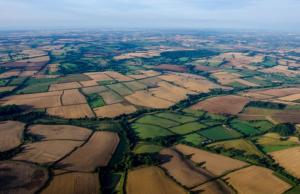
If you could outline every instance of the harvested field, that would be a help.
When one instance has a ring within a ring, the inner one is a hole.
[[[34,75],[39,71],[22,71],[22,73],[18,76],[21,77],[29,77]]]
[[[296,124],[300,123],[300,111],[298,110],[283,110],[285,111],[281,111],[273,114],[272,117],[274,120],[280,123],[292,123]]]
[[[65,118],[83,118],[87,117],[90,118],[94,117],[94,114],[88,104],[80,104],[78,105],[61,106],[59,107],[49,108],[47,109],[47,113],[50,115],[57,116]]]
[[[50,85],[49,91],[65,90],[70,89],[77,89],[83,87],[77,82],[71,82],[67,83],[63,83],[55,84]]]
[[[107,90],[109,90],[104,86],[91,86],[93,87],[89,87],[83,88],[81,89],[83,93],[87,95],[97,93],[103,92]]]
[[[294,94],[286,96],[279,98],[279,100],[287,101],[291,102],[296,101],[300,99],[300,93],[296,94]]]
[[[129,89],[133,91],[137,91],[147,89],[147,86],[138,81],[134,81],[130,82],[124,82],[124,86],[125,84]]]
[[[278,89],[273,89],[257,91],[256,92],[260,94],[269,95],[277,97],[281,97],[290,95],[300,93],[300,88],[280,88]]]
[[[135,105],[140,106],[152,108],[167,108],[173,105],[173,103],[153,96],[148,92],[146,91],[138,91],[131,95],[125,97],[126,100]]]
[[[153,96],[155,96],[159,98],[164,99],[168,101],[175,102],[173,103],[186,99],[189,94],[196,94],[196,93],[180,87],[178,87],[174,85],[167,82],[159,82],[158,85],[160,87],[154,88],[149,90]]]
[[[124,54],[117,56],[114,57],[115,60],[120,60],[136,58],[149,58],[157,56],[160,56],[160,51],[154,50],[155,51],[148,50],[150,51],[140,51],[128,53],[124,53]]]
[[[270,154],[274,160],[288,172],[294,176],[298,178],[300,178],[300,147],[298,146],[299,147],[294,147],[286,149],[273,152],[270,153]]]
[[[225,183],[222,180],[218,179],[213,181],[212,181],[199,186],[192,189],[193,192],[195,192],[195,194],[234,194],[235,192]]]
[[[94,80],[90,80],[88,81],[81,81],[80,84],[84,87],[96,86],[99,84]]]
[[[64,105],[68,105],[83,104],[87,103],[87,102],[84,96],[80,93],[78,89],[73,89],[71,90],[65,90],[63,91],[62,100],[62,104]]]
[[[21,143],[21,142],[25,124],[17,121],[4,121],[0,122],[0,152],[4,152],[15,148],[22,144]]]
[[[231,95],[227,95],[227,96],[214,97],[200,102],[196,104],[191,107],[193,109],[199,109],[204,110],[211,113],[218,114],[224,114],[235,115],[242,111],[244,107],[249,101],[249,99],[245,97]]]
[[[72,173],[68,173],[60,175],[56,175],[47,187],[43,190],[42,190],[41,194],[56,194],[60,193],[69,194],[99,194],[100,192],[100,187],[98,175],[97,173],[82,173],[74,172]]]
[[[237,79],[238,79],[242,76],[236,73],[222,72],[215,72],[217,73],[213,73],[212,76],[216,78],[217,78],[218,82],[225,85],[230,83]]]
[[[126,96],[132,94],[133,92],[131,90],[121,83],[118,83],[110,85],[106,86],[108,87],[114,91],[115,92],[122,96]]]
[[[46,182],[48,178],[48,174],[47,170],[38,166],[32,164],[14,161],[1,161],[0,164],[0,175],[1,179],[0,186],[0,193],[25,194],[30,194],[34,193],[40,189]]]
[[[127,105],[119,103],[115,103],[117,104],[113,104],[105,106],[104,106],[97,108],[94,109],[94,111],[97,117],[101,117],[106,118],[104,117],[113,118],[119,116],[123,114],[129,114],[134,112],[138,110],[132,105]]]
[[[157,167],[144,167],[146,168],[142,168],[134,170],[128,172],[126,187],[126,193],[135,194],[142,194],[140,193],[147,194],[186,194],[187,192],[173,181],[173,180],[166,176],[162,170]]]
[[[215,177],[210,173],[204,169],[200,168],[196,168],[190,161],[186,160],[183,159],[182,156],[175,151],[169,148],[167,148],[160,151],[160,154],[163,159],[161,160],[165,160],[168,161],[160,165],[163,168],[167,170],[168,174],[172,177],[178,182],[186,187],[191,188],[195,186],[199,185]]]
[[[83,141],[87,139],[89,139],[88,138],[92,132],[92,131],[86,128],[76,126],[68,125],[32,125],[31,127],[30,125],[28,132],[39,136],[44,140],[74,140]]]
[[[249,194],[255,194],[253,193],[262,194],[281,194],[291,188],[291,186],[287,183],[281,180],[281,179],[274,175],[272,171],[268,169],[256,166],[252,166],[245,168],[226,175],[224,179],[237,190],[238,193]]]
[[[45,63],[49,61],[50,59],[50,57],[48,56],[38,56],[40,57],[36,57],[22,60],[17,61],[17,62],[28,63],[42,62],[46,62]]]
[[[0,74],[0,79],[2,79],[9,78],[14,76],[18,76],[21,72],[20,70],[11,70]]]
[[[61,168],[67,170],[83,172],[90,172],[94,171],[98,167],[103,167],[107,165],[116,149],[119,143],[119,139],[118,134],[110,132],[106,132],[102,131],[103,132],[95,132],[86,144],[76,150],[70,155],[65,158],[57,164],[57,168]]]
[[[205,162],[204,166],[208,171],[212,173],[216,176],[219,176],[229,171],[241,168],[248,165],[247,163],[234,159],[220,155],[212,153],[202,150],[188,146],[181,144],[175,146],[176,150],[180,152],[185,155],[191,155],[191,160],[196,163],[201,163]]]
[[[108,76],[103,72],[95,72],[91,73],[86,73],[84,74],[90,77],[90,78],[97,82],[97,81],[101,81],[112,80],[112,78]]]
[[[148,87],[156,87],[158,82],[164,81],[163,80],[157,77],[149,77],[151,78],[142,79],[138,81],[144,84]]]
[[[132,81],[133,79],[124,75],[121,74],[117,72],[111,71],[106,71],[105,74],[114,79],[118,81]]]
[[[74,149],[84,143],[82,141],[60,140],[54,140],[52,141],[44,141],[32,143],[27,144],[23,146],[24,150],[20,153],[13,157],[13,160],[17,160],[28,161],[41,164],[44,165],[50,165],[55,162],[57,161],[69,153]]]
[[[181,72],[187,72],[187,68],[184,66],[177,65],[167,64],[163,64],[155,66],[154,66],[151,68],[156,69],[168,71]]]
[[[234,79],[236,80],[232,80],[246,86],[253,87],[255,87],[260,86],[260,85],[253,83],[243,79]]]
[[[99,93],[105,102],[105,104],[109,104],[108,105],[122,102],[124,100],[120,95],[115,92],[111,90],[107,90],[109,91],[106,91]]]
[[[1,99],[0,102],[1,104],[6,105],[10,104],[23,105],[31,106],[35,108],[44,108],[61,106],[60,95],[63,93],[61,92],[46,92],[42,93],[29,94],[19,95],[15,95],[6,97]]]
[[[248,97],[253,99],[264,100],[273,98],[273,96],[262,94],[254,92],[244,92],[246,93],[241,93],[242,96]]]
[[[280,112],[280,110],[272,109],[261,108],[251,107],[247,107],[242,113],[238,115],[240,119],[245,120],[267,120],[273,123],[276,123],[272,117],[272,115],[278,112]]]

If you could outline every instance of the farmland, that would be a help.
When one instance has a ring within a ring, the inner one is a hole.
[[[292,34],[288,36],[253,32],[207,32],[147,31],[131,30],[127,32],[92,30],[54,31],[0,32],[0,193],[83,193],[108,194],[117,193],[144,194],[203,193],[297,193],[299,189],[299,159],[300,91],[299,36]]]

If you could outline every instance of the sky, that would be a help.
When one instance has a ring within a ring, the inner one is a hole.
[[[143,28],[147,29],[156,28],[164,28],[213,29],[246,29],[261,30],[300,31],[300,0],[0,0],[0,29],[28,29],[33,28],[37,29],[58,28],[112,28],[116,29],[131,28]]]

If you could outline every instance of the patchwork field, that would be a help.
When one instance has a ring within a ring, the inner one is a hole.
[[[65,83],[53,84],[50,86],[49,91],[65,90],[72,89],[77,89],[83,87],[77,82],[68,82],[70,83]]]
[[[87,102],[84,96],[80,93],[78,89],[73,89],[71,90],[64,90],[62,96],[62,105],[70,105],[83,104],[87,103]]]
[[[108,132],[95,132],[92,136],[87,143],[77,149],[70,155],[65,158],[57,164],[57,168],[73,171],[86,172],[90,172],[94,171],[98,167],[102,167],[107,165],[111,158],[119,143],[119,138],[116,133]]]
[[[126,192],[132,194],[142,194],[140,193],[149,194],[175,194],[173,193],[180,194],[186,194],[187,192],[168,177],[166,176],[162,170],[156,167],[144,167],[146,168],[142,168],[134,170],[128,172],[126,186]]]
[[[133,113],[138,110],[133,106],[131,105],[120,104],[122,103],[118,103],[110,105],[99,107],[100,108],[95,108],[94,111],[97,117],[108,118],[113,118],[119,116],[123,114],[128,114]]]
[[[150,125],[137,123],[135,123],[132,125],[131,126],[137,134],[138,137],[142,139],[152,138],[157,137],[162,137],[166,136],[173,135],[173,133],[164,128],[157,126]]]
[[[30,193],[34,193],[38,191],[46,182],[48,178],[48,174],[47,170],[36,165],[22,162],[12,161],[1,161],[0,164],[0,172],[1,182],[0,193],[13,193],[17,194]]]
[[[279,194],[283,193],[289,189],[291,188],[291,186],[274,175],[272,171],[268,169],[256,166],[252,166],[236,171],[225,176],[224,179],[231,185],[240,193],[248,194],[259,193],[266,193]]]
[[[88,104],[80,104],[78,105],[61,106],[59,107],[49,108],[47,109],[47,113],[50,115],[57,116],[65,118],[90,118],[94,117],[94,114]]]
[[[202,150],[188,146],[181,144],[175,146],[176,151],[177,150],[184,155],[189,156],[191,156],[191,160],[196,163],[204,163],[204,165],[205,169],[212,173],[216,176],[219,176],[229,171],[241,168],[248,165],[247,163],[227,157],[220,155],[215,154]]]
[[[292,147],[294,148],[289,148],[282,150],[271,152],[270,154],[275,161],[287,171],[293,175],[294,176],[298,178],[300,177],[300,147]]]
[[[200,131],[199,134],[209,139],[216,141],[224,140],[228,139],[232,139],[242,137],[242,135],[236,131],[230,128],[223,126],[217,126],[210,128]]]
[[[54,176],[53,179],[49,184],[41,193],[44,194],[55,194],[59,193],[70,194],[81,194],[85,193],[94,194],[99,194],[100,192],[100,187],[98,178],[98,174],[80,173],[74,172],[72,173],[68,173]]]
[[[8,151],[17,147],[21,145],[22,138],[25,125],[26,124],[16,121],[3,121],[1,122],[0,123],[0,152],[3,152]]]
[[[204,110],[211,113],[220,114],[226,114],[235,115],[242,111],[244,107],[249,101],[249,99],[245,97],[230,95],[227,96],[215,97],[199,102],[191,107],[193,109],[199,109]]]

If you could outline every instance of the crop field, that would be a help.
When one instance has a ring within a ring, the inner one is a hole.
[[[114,79],[118,81],[132,81],[133,79],[124,75],[123,75],[120,73],[112,71],[106,71],[105,74]]]
[[[33,125],[28,128],[28,132],[32,134],[37,135],[43,140],[67,140],[65,139],[72,140],[83,141],[88,139],[92,132],[89,129],[70,125],[69,125]]]
[[[112,78],[107,75],[103,72],[94,72],[92,73],[85,73],[85,75],[86,75],[91,78],[91,79],[97,81],[95,82],[101,81],[112,80]]]
[[[65,83],[53,84],[50,86],[49,91],[65,90],[72,89],[77,89],[83,87],[77,82],[68,82],[70,83]]]
[[[156,114],[157,117],[159,117],[171,120],[175,122],[185,123],[192,122],[196,120],[197,120],[197,118],[189,116],[187,116],[183,115],[170,112],[164,112]]]
[[[136,112],[137,108],[136,110],[135,106],[122,104],[120,103],[115,103],[117,104],[113,104],[100,107],[93,109],[97,117],[108,118],[113,118],[119,116],[123,114],[128,114]]]
[[[144,168],[136,169],[128,172],[126,186],[126,192],[132,194],[138,194],[142,193],[147,194],[175,194],[173,193],[180,194],[185,194],[186,192],[185,190],[178,185],[173,180],[166,176],[162,170],[157,167],[146,167]]]
[[[261,136],[256,140],[257,144],[261,145],[263,150],[266,152],[272,152],[281,150],[297,146],[299,146],[300,144],[299,139],[298,141],[297,137],[291,137],[284,139],[278,134],[274,133],[268,133],[262,136]]]
[[[144,142],[140,142],[134,149],[134,153],[138,154],[151,153],[155,153],[160,152],[161,149],[163,149],[163,147],[159,145],[152,144]]]
[[[273,123],[276,123],[272,117],[275,113],[280,112],[281,112],[281,110],[273,109],[261,108],[251,107],[247,107],[243,112],[238,115],[238,117],[242,120],[249,120],[247,121],[256,120],[267,120]]]
[[[231,173],[224,178],[229,184],[233,186],[235,190],[236,190],[240,193],[250,194],[251,193],[270,193],[279,194],[283,193],[292,187],[287,183],[275,176],[271,170],[260,167],[255,166],[251,166]]]
[[[278,88],[280,89],[275,89],[263,90],[256,92],[260,94],[268,95],[276,97],[282,97],[294,94],[300,93],[300,88]]]
[[[110,90],[102,92],[99,93],[105,102],[105,103],[109,105],[111,104],[118,103],[123,101],[123,98],[118,94]]]
[[[231,194],[235,192],[227,185],[221,180],[217,179],[218,180],[211,181],[207,183],[201,185],[192,189],[193,192],[197,194],[205,193],[210,194]]]
[[[131,91],[137,91],[147,89],[147,86],[142,83],[138,81],[134,81],[130,82],[124,82],[124,85],[128,87]]]
[[[94,173],[95,174],[72,172],[74,173],[68,173],[60,175],[56,175],[50,183],[41,193],[44,194],[48,194],[65,193],[63,194],[86,193],[95,194],[99,193],[100,189],[100,185],[98,179],[98,174]]]
[[[166,136],[173,135],[173,133],[164,128],[157,126],[143,124],[137,123],[135,123],[131,125],[131,126],[137,134],[138,137],[142,139],[152,138],[157,137],[162,137]]]
[[[74,89],[70,90],[64,90],[62,96],[62,104],[65,105],[71,105],[82,104],[86,104],[87,102],[84,96],[80,93],[78,89]]]
[[[273,126],[273,124],[267,121],[255,121],[249,122],[236,119],[235,119],[230,122],[230,126],[234,129],[246,135],[252,136],[250,135],[255,135],[266,132],[266,131],[270,130]]]
[[[204,163],[203,167],[207,170],[215,175],[215,176],[219,176],[229,171],[241,168],[248,165],[247,163],[237,160],[224,156],[215,154],[199,149],[188,146],[181,144],[175,146],[175,149],[179,151],[181,153],[186,156],[191,156],[191,160],[196,163],[198,164],[200,163]]]
[[[87,87],[81,88],[82,92],[87,95],[98,93],[99,93],[109,90],[104,86],[90,86],[92,87]]]
[[[122,96],[126,96],[132,94],[133,92],[127,87],[121,83],[118,83],[110,85],[106,86],[109,87],[111,89],[115,92]]]
[[[64,106],[49,108],[47,109],[47,113],[50,115],[57,116],[65,118],[90,118],[94,117],[94,114],[88,104],[80,104],[78,105],[74,105]]]
[[[3,178],[0,190],[1,193],[34,193],[38,191],[46,182],[48,178],[48,174],[47,170],[36,165],[22,162],[12,161],[1,161],[0,164],[0,177]],[[4,180],[8,180],[4,184]]]
[[[57,168],[61,168],[67,170],[77,171],[84,172],[90,172],[94,171],[98,167],[102,167],[107,165],[116,149],[119,143],[119,138],[116,133],[108,132],[95,132],[92,136],[87,143],[77,149],[70,155],[65,158],[57,164]]]
[[[84,143],[82,142],[84,141],[61,140],[55,140],[51,141],[44,141],[32,143],[27,144],[23,146],[24,150],[12,158],[15,160],[19,160],[28,161],[40,164],[46,165],[50,165],[55,162],[57,161],[69,153],[74,149]]]
[[[135,122],[143,124],[156,125],[157,125],[164,128],[168,128],[173,127],[178,125],[180,124],[176,122],[168,119],[163,119],[165,118],[158,117],[154,115],[146,115],[141,118],[135,121]]]
[[[170,128],[170,132],[171,131],[177,134],[181,134],[181,135],[194,132],[200,130],[204,128],[206,128],[206,126],[200,123],[196,122],[190,122],[192,123],[187,123],[182,125]]]
[[[16,121],[4,121],[0,122],[0,152],[4,152],[15,148],[22,144],[22,138],[25,125],[26,124]]]
[[[291,102],[296,101],[300,99],[300,93],[296,93],[298,94],[294,94],[286,96],[279,98],[279,100],[287,101]]]
[[[218,126],[210,128],[200,131],[199,134],[209,139],[216,141],[224,140],[229,139],[237,138],[242,137],[242,135],[236,131],[227,127],[221,126]]]
[[[224,114],[235,115],[242,111],[244,107],[249,101],[249,99],[245,97],[229,95],[228,96],[214,97],[200,102],[192,106],[192,109],[196,109],[204,110],[211,113],[218,114]]]
[[[98,86],[98,83],[94,80],[90,80],[86,81],[82,81],[78,82],[84,87],[87,87]]]
[[[246,151],[244,152],[248,155],[256,155],[262,157],[263,157],[263,153],[257,149],[257,147],[251,142],[247,140],[243,139],[239,139],[235,140],[231,140],[214,143],[208,145],[208,147],[220,148],[219,147],[226,149],[232,149]]]
[[[294,147],[281,150],[272,152],[270,154],[275,161],[287,171],[293,175],[298,178],[300,177],[300,147],[298,146],[296,147]]]
[[[300,110],[283,110],[285,111],[281,111],[273,114],[272,117],[274,120],[280,123],[296,123],[294,124],[300,123]]]
[[[183,136],[182,142],[190,143],[191,144],[197,146],[199,145],[206,140],[208,139],[204,137],[195,132],[195,133],[190,134]]]

